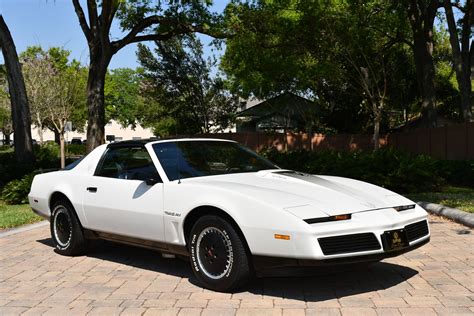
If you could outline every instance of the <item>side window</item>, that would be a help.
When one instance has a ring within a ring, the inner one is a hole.
[[[107,177],[112,178],[134,180],[140,180],[144,181],[151,178],[161,180],[150,156],[145,148],[141,147],[119,147],[117,148],[109,148],[106,152],[95,172],[95,176]]]

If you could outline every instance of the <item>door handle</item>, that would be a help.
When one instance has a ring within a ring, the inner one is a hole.
[[[92,193],[96,193],[97,192],[97,188],[95,187],[87,187],[86,190]]]

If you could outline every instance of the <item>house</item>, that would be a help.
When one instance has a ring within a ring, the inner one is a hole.
[[[319,105],[305,98],[289,92],[286,92],[277,96],[258,103],[253,99],[249,102],[252,106],[243,105],[243,110],[237,114],[236,132],[256,132],[265,131],[284,132],[290,130],[294,130],[298,131],[311,129],[320,111]]]

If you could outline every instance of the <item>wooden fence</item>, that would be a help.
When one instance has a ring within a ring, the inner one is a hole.
[[[410,131],[394,133],[382,136],[379,141],[381,147],[386,146],[390,146],[418,154],[426,154],[437,158],[455,160],[470,159],[474,159],[474,123],[466,123],[455,125],[436,128],[418,129]],[[333,135],[315,134],[309,135],[305,133],[288,133],[286,134],[278,133],[273,134],[250,132],[245,133],[224,133],[201,135],[198,136],[235,140],[254,150],[258,151],[267,148],[275,148],[280,151],[293,150],[314,150],[331,149],[343,151],[360,150],[373,150],[372,136],[364,134],[341,134]]]
[[[388,145],[415,153],[429,155],[438,158],[452,160],[474,159],[474,123],[467,123],[435,128],[417,129],[412,131],[390,134],[387,138]]]

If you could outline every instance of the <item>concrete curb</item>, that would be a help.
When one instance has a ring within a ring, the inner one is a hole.
[[[445,217],[454,221],[458,223],[462,224],[471,228],[474,228],[474,214],[466,212],[453,208],[438,204],[420,201],[416,203],[432,214]]]
[[[40,227],[41,227],[49,225],[49,222],[45,220],[43,221],[32,224],[25,225],[15,228],[7,229],[1,232],[0,233],[0,238],[8,236],[27,231]]]

